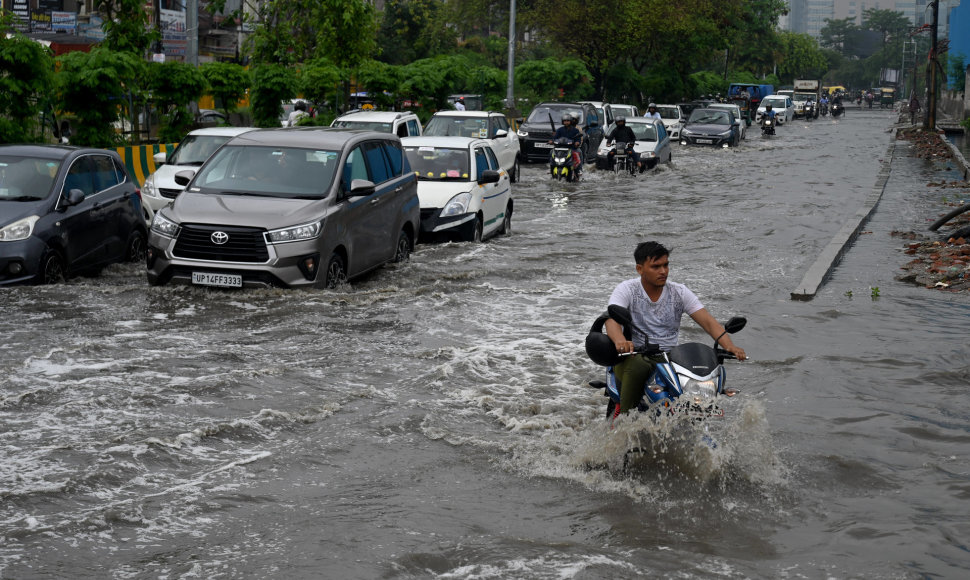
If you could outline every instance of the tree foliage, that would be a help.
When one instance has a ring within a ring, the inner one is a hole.
[[[207,88],[205,76],[195,66],[185,63],[172,61],[163,63],[148,63],[149,89],[156,106],[163,114],[163,120],[159,135],[162,142],[177,142],[191,129],[194,119],[186,104],[197,100]]]
[[[560,99],[575,100],[586,98],[594,92],[591,82],[591,75],[582,61],[575,59],[563,60],[548,58],[540,61],[528,61],[519,65],[515,69],[515,82],[535,99],[540,100]]]
[[[102,46],[112,50],[131,53],[140,56],[144,55],[152,42],[159,38],[157,30],[148,28],[148,17],[143,0],[97,0],[96,4],[99,14],[103,15],[105,36]]]
[[[218,103],[222,104],[223,110],[227,115],[235,111],[238,104],[245,96],[251,82],[251,78],[247,71],[240,65],[234,63],[220,62],[202,63],[199,68],[208,85],[208,91]]]
[[[25,142],[38,140],[44,131],[36,124],[40,112],[51,107],[46,101],[51,91],[53,80],[53,60],[50,50],[18,33],[9,38],[3,33],[0,37],[0,92],[4,97],[0,102],[0,143]]]
[[[264,64],[253,67],[252,72],[253,77],[251,95],[251,111],[254,125],[258,127],[278,127],[283,113],[282,104],[284,100],[291,100],[296,96],[298,80],[293,69],[279,64]]]
[[[378,37],[381,60],[390,64],[404,64],[453,50],[457,45],[457,36],[454,28],[449,26],[446,17],[445,5],[439,0],[391,0],[385,3]]]
[[[71,52],[56,58],[60,68],[55,76],[55,84],[60,100],[60,110],[72,113],[79,120],[73,130],[72,143],[91,147],[109,147],[118,144],[123,139],[115,132],[114,123],[118,120],[122,104],[126,102],[129,87],[134,86],[145,66],[144,61],[128,52],[118,52],[105,47],[96,47],[90,52]]]

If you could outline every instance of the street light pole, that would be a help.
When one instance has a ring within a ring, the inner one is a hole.
[[[510,4],[509,29],[508,71],[507,86],[506,107],[510,115],[517,116],[517,112],[514,94],[514,62],[516,33],[515,28],[516,6],[516,0],[511,0]]]
[[[933,0],[930,4],[932,8],[931,41],[931,47],[928,60],[929,76],[928,80],[927,113],[924,123],[924,130],[935,130],[936,125],[937,103],[937,79],[938,23],[939,0]]]

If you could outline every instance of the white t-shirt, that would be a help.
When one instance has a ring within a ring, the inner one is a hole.
[[[630,310],[635,325],[649,334],[649,343],[659,345],[663,351],[668,351],[678,344],[678,340],[681,318],[684,313],[690,315],[704,307],[695,294],[684,285],[668,281],[665,285],[658,301],[654,302],[648,297],[641,283],[641,279],[638,277],[621,282],[612,293],[609,303],[624,307]],[[636,347],[644,346],[644,337],[633,330],[633,342]]]

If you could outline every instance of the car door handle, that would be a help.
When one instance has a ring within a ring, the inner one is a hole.
[[[376,197],[372,199],[371,199],[369,203],[372,205],[376,204],[380,201],[380,197]]]

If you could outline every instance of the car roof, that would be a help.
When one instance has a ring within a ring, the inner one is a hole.
[[[489,140],[468,137],[448,136],[414,136],[401,138],[402,146],[436,147],[451,148],[467,148],[474,144],[489,144]]]
[[[504,116],[504,114],[496,111],[471,111],[467,110],[463,111],[457,110],[442,110],[434,113],[431,117],[466,117],[475,118],[485,116]]]
[[[368,121],[387,122],[408,117],[416,117],[415,114],[409,111],[354,111],[356,112],[347,113],[339,117],[334,121]]]
[[[650,118],[639,116],[633,117],[627,117],[626,120],[627,123],[652,124],[662,124],[662,120],[654,118]]]
[[[63,159],[69,156],[73,153],[95,153],[110,154],[115,152],[109,150],[56,144],[12,144],[8,145],[0,145],[0,154],[8,155],[25,156],[49,159]]]
[[[289,128],[273,128],[251,131],[234,137],[229,143],[236,145],[268,145],[272,146],[326,149],[339,149],[349,141],[362,141],[368,139],[388,140],[399,141],[398,137],[392,134],[382,132],[366,130],[308,126],[300,126]]]
[[[258,129],[255,127],[210,127],[208,128],[202,128],[194,130],[188,133],[188,135],[199,136],[197,135],[218,136],[234,136]]]

